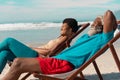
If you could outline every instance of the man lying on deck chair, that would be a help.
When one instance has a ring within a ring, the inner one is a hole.
[[[49,74],[64,73],[72,70],[79,67],[92,56],[103,46],[110,40],[113,38],[114,32],[117,26],[116,19],[112,11],[109,10],[104,14],[103,19],[99,17],[97,17],[93,23],[91,28],[87,35],[85,34],[79,38],[78,39],[75,43],[74,45],[67,49],[63,51],[59,54],[55,56],[47,58],[40,58],[42,57],[34,58],[16,58],[13,63],[10,69],[6,75],[4,76],[2,80],[18,80],[19,77],[22,73],[27,72],[32,72],[30,73],[36,72],[45,74]]]

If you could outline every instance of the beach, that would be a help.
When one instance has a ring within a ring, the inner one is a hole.
[[[19,40],[25,44],[29,46],[37,47],[48,42],[50,40],[55,38],[59,36],[60,31],[60,27],[56,27],[52,28],[54,27],[48,28],[48,27],[44,29],[43,28],[41,29],[33,29],[33,28],[29,30],[6,30],[0,31],[0,41],[1,41],[5,38],[9,37],[13,37]],[[97,59],[96,60],[97,63],[104,79],[105,80],[120,80],[120,73],[116,65],[112,55],[109,49],[106,52]],[[86,79],[91,80],[99,80],[96,73],[94,68],[92,64],[90,64],[83,72],[86,78]],[[114,43],[117,54],[119,57],[120,59],[120,40],[119,40],[115,43]],[[6,74],[10,67],[7,64],[3,71],[1,75],[0,76],[0,80],[1,80],[2,77]],[[87,32],[88,30],[87,28],[86,30],[73,40],[73,44],[75,40],[83,34]],[[35,80],[35,79],[32,75],[26,80]],[[25,75],[26,74],[22,74],[20,78],[19,80],[21,79],[21,77]]]

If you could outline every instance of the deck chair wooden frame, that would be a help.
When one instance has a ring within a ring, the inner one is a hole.
[[[63,42],[63,43],[59,45],[59,48],[58,46],[52,54],[56,54],[56,53],[60,52],[61,48],[63,48],[64,45],[66,45],[66,47],[70,47],[70,42],[78,35],[90,25],[90,23],[86,23],[79,25],[80,29],[72,36],[68,39]],[[24,76],[21,80],[24,80],[32,74],[30,73],[28,73],[28,74]],[[48,56],[52,56],[54,55],[50,55]],[[63,50],[66,48],[62,49]]]
[[[88,65],[89,67],[89,64],[93,63],[94,66],[96,70],[100,80],[103,80],[102,76],[97,65],[96,61],[95,60],[101,55],[109,48],[110,49],[114,59],[118,68],[118,69],[120,73],[120,61],[118,57],[115,49],[113,45],[114,41],[115,43],[117,39],[118,40],[120,37],[120,32],[118,33],[117,34],[113,39],[112,39],[104,46],[102,47],[104,48],[102,48],[92,57],[87,61],[80,67],[74,72],[68,76],[64,79],[58,78],[53,77],[40,74],[34,73],[34,76],[40,79],[41,80],[85,80],[85,78],[82,72]],[[76,77],[80,72],[80,78],[76,79]]]

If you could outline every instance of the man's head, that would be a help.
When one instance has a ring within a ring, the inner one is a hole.
[[[104,22],[103,24],[103,16],[98,16],[94,21],[91,26],[97,27],[98,26],[103,26]]]
[[[61,35],[70,35],[76,32],[77,32],[78,28],[79,29],[77,21],[73,18],[67,18],[63,20],[63,23],[61,29]]]
[[[89,31],[88,32],[89,36],[91,36],[95,34],[99,33],[103,31],[103,24],[104,26],[103,20],[103,16],[98,16],[93,22],[91,26]]]

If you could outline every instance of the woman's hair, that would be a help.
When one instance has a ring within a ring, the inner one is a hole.
[[[77,32],[78,28],[79,29],[77,21],[73,18],[67,18],[63,20],[63,23],[67,23],[69,27],[73,28],[72,29],[72,32]]]

